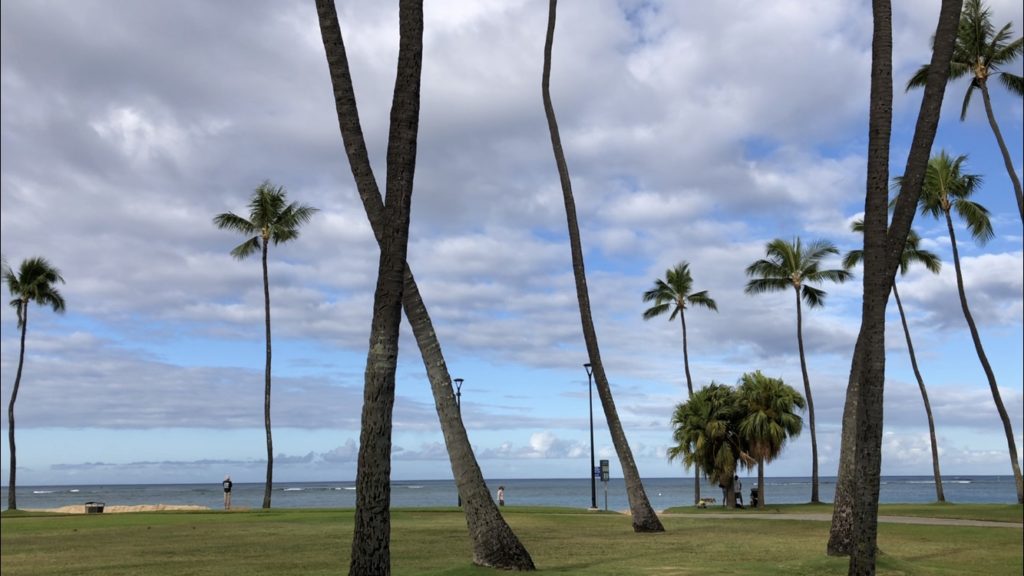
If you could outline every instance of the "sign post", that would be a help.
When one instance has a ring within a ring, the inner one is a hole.
[[[610,478],[609,465],[609,460],[603,459],[600,462],[600,477],[604,487],[605,511],[608,511],[608,483]]]

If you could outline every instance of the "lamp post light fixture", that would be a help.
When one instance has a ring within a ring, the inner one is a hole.
[[[584,363],[584,367],[588,375],[589,412],[590,424],[590,474],[592,493],[592,501],[591,510],[597,510],[596,495],[595,461],[594,442],[593,407],[592,397],[593,371],[591,363]]]
[[[460,423],[461,425],[461,389],[464,379],[462,378],[454,378],[453,382],[455,389],[456,402],[457,406],[457,410],[459,417]],[[461,497],[461,493],[458,493],[458,485],[457,487],[457,503],[461,508],[462,502]]]

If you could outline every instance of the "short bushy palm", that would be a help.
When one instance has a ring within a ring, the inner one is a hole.
[[[264,181],[254,190],[249,205],[249,219],[230,212],[219,214],[212,220],[218,228],[237,232],[248,238],[230,252],[239,261],[259,252],[262,258],[263,283],[265,302],[265,326],[266,348],[264,413],[267,448],[267,470],[262,508],[270,508],[273,471],[273,448],[270,411],[271,401],[271,361],[272,355],[269,281],[267,257],[270,243],[279,244],[296,239],[299,235],[299,228],[310,220],[317,209],[301,204],[287,202],[287,193],[283,187],[274,185],[269,181]]]
[[[1024,222],[1024,194],[1011,157],[994,115],[988,88],[988,78],[998,76],[1002,84],[1010,93],[1019,97],[1024,96],[1024,80],[1021,76],[1002,69],[1012,64],[1024,51],[1024,38],[1013,39],[1012,23],[1007,23],[997,33],[991,19],[991,11],[979,0],[965,0],[963,7],[953,57],[950,67],[949,81],[969,76],[971,80],[964,97],[961,114],[961,121],[965,118],[975,88],[981,92],[987,117],[1003,158],[1007,172],[1012,182],[1022,222]],[[924,86],[929,68],[927,64],[919,69],[908,83],[907,90]]]
[[[805,301],[811,308],[823,306],[826,292],[810,285],[827,281],[842,283],[850,278],[850,273],[843,269],[821,269],[821,261],[829,255],[838,254],[838,250],[830,241],[818,240],[805,245],[799,237],[790,242],[777,238],[766,245],[766,258],[758,260],[746,269],[746,273],[751,279],[746,286],[745,293],[753,295],[794,289],[797,311],[797,340],[805,393],[808,410],[812,449],[812,482],[811,503],[820,503],[817,445],[814,408],[806,362],[802,333],[802,308],[801,301]]]
[[[738,462],[748,463],[749,459],[737,428],[742,415],[737,395],[732,388],[726,385],[713,383],[695,392],[689,400],[676,406],[671,419],[673,430],[673,445],[666,451],[669,461],[680,459],[686,468],[698,467],[710,481],[718,483],[726,488],[726,502],[730,507],[734,505],[732,485]]]
[[[758,507],[763,508],[765,504],[764,466],[776,458],[781,452],[788,439],[797,437],[802,430],[803,421],[797,410],[802,410],[807,406],[804,399],[795,389],[785,384],[781,379],[767,377],[759,371],[742,375],[737,392],[741,408],[742,418],[738,425],[739,434],[745,440],[750,456],[757,461],[758,473]]]
[[[945,220],[950,239],[959,297],[963,313],[971,334],[975,349],[988,381],[995,405],[1004,427],[1015,483],[1018,503],[1024,503],[1024,489],[1012,425],[999,391],[995,376],[984,350],[977,327],[969,308],[966,296],[954,226],[951,213],[956,212],[967,226],[973,238],[980,243],[985,243],[994,236],[987,208],[969,199],[980,187],[982,180],[980,176],[962,172],[967,156],[963,155],[953,158],[944,151],[930,159],[919,203],[921,213]]]
[[[912,368],[918,383],[926,413],[929,429],[937,502],[945,502],[944,493],[941,475],[934,420],[927,391],[918,364],[905,312],[895,281],[892,290],[899,311]],[[920,247],[921,238],[912,228],[908,234],[901,257],[900,266],[900,275],[906,275],[911,264],[916,263],[923,264],[931,273],[938,274],[941,269],[941,261],[937,255]],[[863,260],[863,250],[855,249],[847,253],[843,261],[843,267],[850,269],[858,265]],[[850,225],[853,232],[863,232],[864,227],[863,220],[857,219]]]
[[[16,274],[4,261],[2,269],[3,281],[7,284],[12,299],[9,304],[17,312],[17,324],[20,331],[20,347],[18,364],[8,410],[10,459],[8,493],[8,509],[17,510],[16,491],[16,454],[14,409],[20,386],[24,362],[29,305],[33,303],[51,308],[54,312],[63,313],[65,309],[65,300],[56,285],[63,284],[64,280],[59,270],[42,257],[34,257],[22,261]]]

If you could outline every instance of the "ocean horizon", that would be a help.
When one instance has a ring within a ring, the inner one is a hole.
[[[223,493],[219,479],[209,483],[167,484],[129,484],[20,486],[16,489],[20,509],[47,509],[101,501],[108,505],[197,505],[217,509],[222,507]],[[488,479],[487,484],[493,496],[499,486],[504,486],[507,506],[555,506],[588,509],[592,503],[590,479]],[[355,506],[355,483],[351,480],[304,482],[276,482],[272,494],[272,506],[282,508],[351,508]],[[952,503],[979,503],[1012,504],[1016,502],[1013,476],[950,476],[942,479],[946,500]],[[404,480],[392,482],[391,503],[396,508],[452,506],[458,504],[454,480]],[[880,503],[927,503],[935,501],[935,485],[932,476],[883,476],[880,489]],[[693,505],[693,478],[644,478],[644,487],[655,510]],[[810,477],[769,477],[764,480],[767,504],[789,504],[810,502]],[[624,483],[621,478],[613,478],[607,484],[596,481],[597,508],[613,510],[629,509]],[[260,483],[234,483],[233,509],[259,508],[262,503],[264,484]],[[836,477],[820,477],[819,488],[822,501],[831,502],[834,496]],[[721,504],[722,490],[702,480],[700,496],[714,498]],[[744,502],[749,504],[750,491],[756,484],[756,477],[742,477]],[[6,502],[8,489],[5,485],[0,490],[0,500]]]

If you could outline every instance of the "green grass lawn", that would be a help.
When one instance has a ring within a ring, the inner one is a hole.
[[[346,574],[352,526],[352,510],[285,510],[224,512],[170,512],[68,516],[16,513],[0,518],[0,568],[4,576],[33,575],[137,575],[170,576],[239,574],[294,575]],[[530,551],[541,574],[655,574],[659,575],[738,574],[846,574],[846,560],[824,555],[829,523],[809,521],[770,521],[745,518],[717,519],[691,515],[665,516],[665,534],[633,534],[628,516],[571,509],[507,507],[502,512]],[[1024,569],[1024,531],[1018,529],[882,524],[880,530],[879,574],[1020,575]],[[402,509],[393,511],[392,566],[394,574],[496,574],[493,570],[473,567],[464,519],[458,508]],[[982,508],[969,513],[993,520]]]

